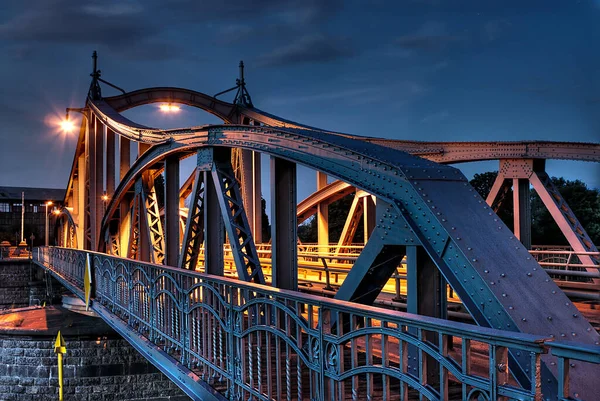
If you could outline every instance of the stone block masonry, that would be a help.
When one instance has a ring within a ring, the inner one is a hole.
[[[28,260],[19,262],[7,261],[0,261],[0,310],[14,308],[29,306],[29,302],[30,288],[28,284],[30,280],[31,271],[30,262]]]
[[[145,400],[158,401],[185,401],[190,400],[179,388],[147,361],[123,339],[103,339],[81,338],[75,340],[67,338],[67,353],[64,358],[64,390],[65,400],[90,401],[122,400],[137,401]],[[56,401],[58,397],[57,358],[53,351],[53,341],[49,339],[21,338],[4,336],[1,341],[2,349],[0,357],[0,400],[31,401]]]

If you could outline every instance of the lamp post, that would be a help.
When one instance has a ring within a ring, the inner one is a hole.
[[[49,245],[49,219],[48,206],[50,206],[54,203],[51,201],[49,201],[45,203],[45,246],[48,247]]]

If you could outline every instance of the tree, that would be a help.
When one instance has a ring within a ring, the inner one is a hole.
[[[590,237],[594,244],[600,244],[600,190],[587,188],[586,184],[579,180],[571,181],[560,178],[553,177],[552,182],[560,193]],[[532,243],[542,245],[568,245],[567,241],[547,209],[536,192],[531,190],[532,236]],[[470,183],[485,200],[489,193],[497,176],[497,172],[487,172],[480,174],[475,174]],[[497,213],[507,226],[512,229],[513,225],[513,209],[512,188],[506,195]]]
[[[560,193],[588,234],[594,244],[600,244],[600,190],[587,188],[586,184],[579,180],[571,181],[560,178],[552,177],[552,181],[554,185]],[[532,197],[532,241],[537,244],[559,245],[564,245],[568,244],[566,239],[538,195],[533,192]]]
[[[475,174],[470,183],[483,199],[486,199],[492,188],[497,176],[497,171],[492,171],[479,174]],[[502,221],[512,230],[514,225],[513,216],[513,200],[512,189],[510,189],[505,195],[496,212]]]

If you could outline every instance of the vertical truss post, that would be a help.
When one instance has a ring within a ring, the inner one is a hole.
[[[364,236],[364,244],[366,244],[369,238],[375,227],[376,217],[375,200],[374,196],[368,195],[363,197],[363,214]]]
[[[114,131],[107,127],[106,130],[106,193],[111,199],[115,190],[115,156],[116,150],[115,135]]]
[[[411,313],[445,319],[447,315],[446,283],[436,265],[422,246],[407,246],[407,311]],[[409,368],[413,373],[418,375],[419,359],[425,357],[426,371],[426,379],[428,384],[436,384],[439,380],[439,364],[430,356],[419,355],[418,349],[414,346],[409,346],[409,364]],[[427,332],[424,339],[434,344],[438,344],[438,336],[432,332]]]
[[[236,176],[240,179],[241,192],[247,216],[248,221],[250,225],[255,242],[262,242],[262,218],[261,195],[261,164],[260,153],[254,151],[241,149],[238,156],[240,158],[238,166],[240,170]],[[251,122],[246,119],[243,123],[248,124]]]
[[[329,226],[328,205],[324,203],[319,203],[317,207],[317,223],[318,245],[318,252],[324,252],[329,253]],[[317,190],[321,190],[323,188],[327,186],[327,176],[324,172],[317,171]]]
[[[137,187],[136,189],[136,193],[131,203],[130,216],[129,220],[130,224],[129,229],[129,235],[127,245],[127,258],[139,260],[141,259],[140,246],[141,237],[140,239],[141,230],[140,223],[141,218],[140,213],[140,201],[141,197],[140,193],[137,193]]]
[[[119,148],[120,158],[119,174],[120,180],[123,180],[128,171],[130,167],[130,140],[120,135],[120,144]]]
[[[78,168],[77,191],[74,208],[74,214],[76,214],[76,233],[78,240],[78,246],[85,250],[86,242],[84,239],[86,238],[87,217],[86,206],[87,200],[86,196],[87,188],[87,174],[86,157],[85,152],[78,159]]]
[[[179,169],[180,171],[179,158],[176,156],[166,157],[164,164],[165,178],[164,204],[165,218],[165,264],[169,266],[177,266],[179,258]]]
[[[272,249],[271,253],[272,261],[272,286],[279,288],[297,290],[298,281],[297,272],[297,212],[296,163],[271,156],[271,231]]]
[[[214,161],[211,172],[226,230],[230,243],[239,278],[248,281],[264,284],[264,277],[242,200],[239,184],[235,177],[231,162],[231,150],[227,148],[213,148]]]
[[[92,189],[90,198],[92,199],[91,203],[91,219],[92,233],[91,242],[92,250],[97,250],[99,242],[100,225],[104,214],[104,202],[102,199],[104,184],[104,165],[103,161],[104,153],[104,126],[98,118],[93,116],[93,128],[94,142],[91,161],[92,175],[93,178],[90,183]]]
[[[119,255],[123,255],[125,257],[129,257],[129,249],[131,225],[133,224],[131,218],[131,207],[132,201],[131,197],[128,193],[120,203],[119,208],[119,233],[120,237],[119,240],[120,246]]]
[[[203,172],[205,185],[205,195],[204,218],[206,234],[204,239],[205,243],[205,271],[210,274],[224,276],[224,264],[223,245],[225,240],[224,235],[225,229],[223,217],[219,204],[219,198],[217,192],[217,186],[211,172]]]
[[[201,246],[204,240],[204,200],[206,189],[206,182],[204,178],[204,174],[200,167],[196,167],[194,174],[193,190],[191,194],[187,220],[186,222],[179,262],[179,267],[192,270],[196,269]],[[203,149],[198,152],[199,158]],[[205,249],[205,256],[209,253]],[[221,243],[221,253],[223,252]]]
[[[513,194],[514,216],[514,233],[515,235],[527,249],[531,249],[531,223],[532,223],[529,179],[513,179]]]

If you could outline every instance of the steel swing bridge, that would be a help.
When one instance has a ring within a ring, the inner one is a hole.
[[[533,185],[568,239],[580,268],[567,274],[589,281],[573,284],[570,295],[597,297],[599,253],[544,171],[544,159],[554,158],[600,162],[600,145],[556,142],[434,143],[389,140],[329,132],[276,117],[253,107],[241,68],[233,104],[189,89],[151,88],[126,92],[100,78],[94,53],[94,68],[82,122],[63,209],[57,225],[59,246],[37,249],[33,259],[83,300],[85,284],[91,282],[91,308],[193,399],[267,400],[274,399],[492,400],[593,399],[600,390],[600,337],[567,296],[565,276],[555,282],[523,243],[530,246],[529,183]],[[162,130],[132,122],[119,113],[150,103],[183,104],[201,109],[220,118],[224,124]],[[461,172],[444,163],[499,159],[499,176],[486,203],[471,186]],[[333,299],[300,292],[314,256],[324,267],[312,267],[321,276],[337,272],[343,277]],[[355,197],[339,243],[328,243],[327,206],[349,193]],[[262,244],[260,154],[270,156],[271,244]],[[392,277],[403,279],[407,313],[372,306]],[[298,204],[296,192],[296,167],[299,163],[317,171],[317,192]],[[298,245],[297,224],[314,215],[318,220],[319,240],[312,253]],[[515,203],[515,234],[493,212],[512,184]],[[478,326],[448,320],[448,286]],[[182,186],[179,181],[179,162],[195,156],[197,168]],[[365,232],[365,246],[350,246],[362,218]],[[102,97],[100,82],[124,92],[119,96]],[[164,173],[164,203],[158,199],[154,180]],[[130,161],[131,145],[138,147],[138,159]],[[327,176],[338,179],[328,185]]]

